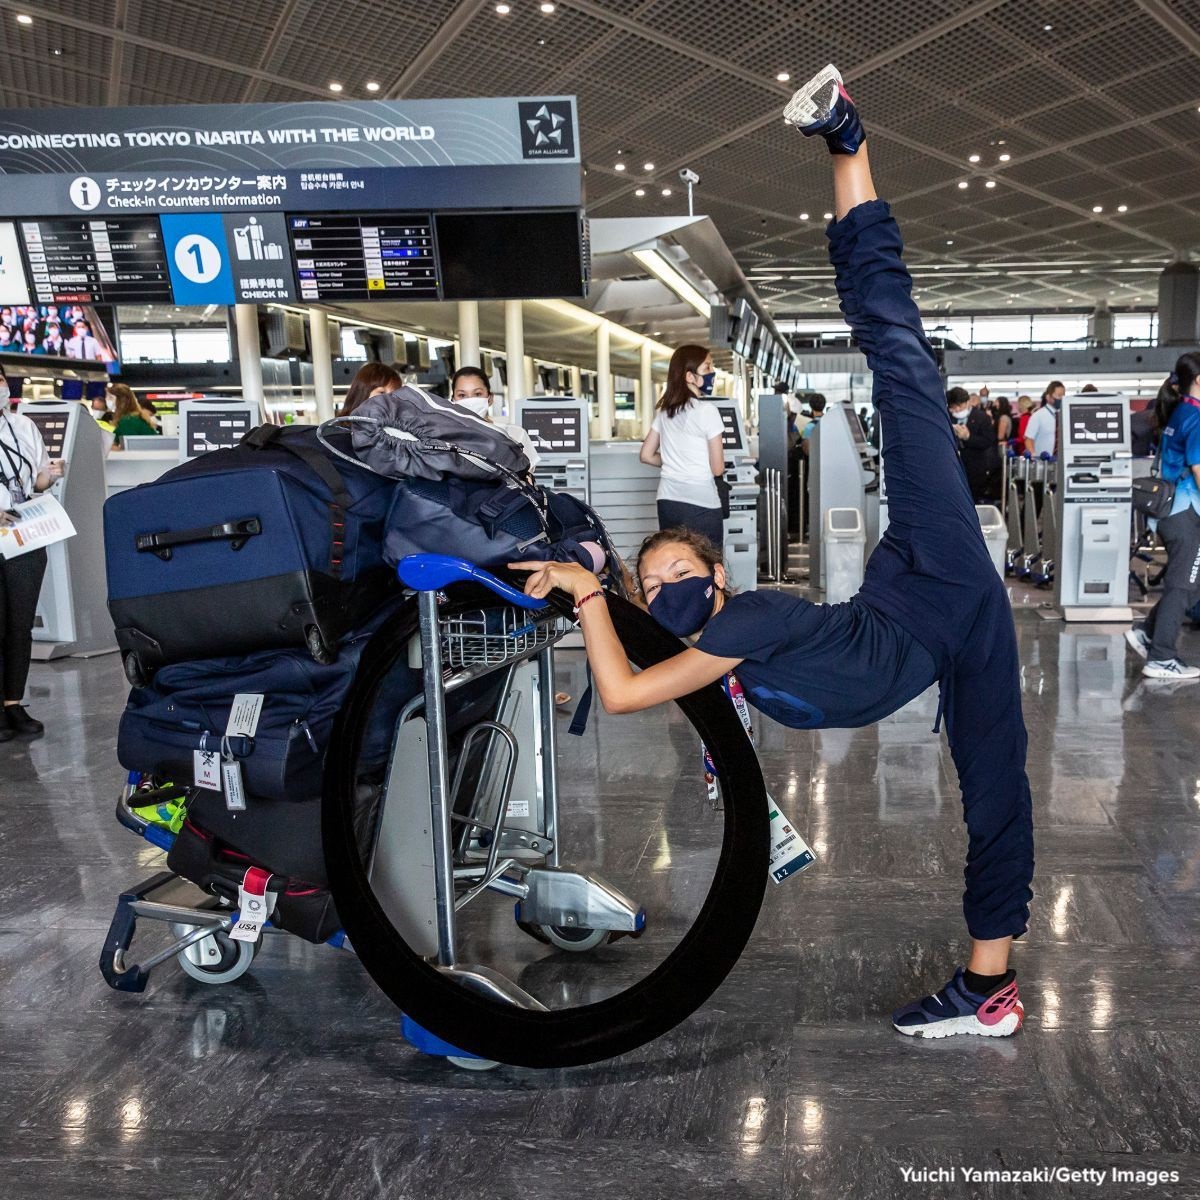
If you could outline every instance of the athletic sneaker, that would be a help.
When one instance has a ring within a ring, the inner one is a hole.
[[[1142,670],[1143,676],[1153,679],[1193,680],[1200,679],[1200,668],[1184,664],[1181,660],[1175,658],[1170,660],[1160,661],[1147,661]]]
[[[1124,636],[1130,648],[1144,660],[1148,659],[1151,640],[1141,627],[1135,627],[1126,631]]]
[[[893,1013],[893,1027],[907,1036],[941,1038],[961,1034],[995,1037],[1009,1036],[1019,1030],[1023,1022],[1024,1009],[1019,997],[1014,970],[1009,970],[1000,984],[985,996],[970,992],[965,986],[963,969],[959,968],[951,981],[938,992],[904,1006]]]
[[[796,92],[784,110],[784,121],[798,128],[806,136],[824,136],[831,153],[854,155],[864,140],[864,130],[853,102],[844,88],[841,75],[833,65],[829,65]]]

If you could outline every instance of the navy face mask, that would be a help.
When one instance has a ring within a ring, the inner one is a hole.
[[[701,386],[700,390],[702,395],[712,395],[714,389],[716,372],[709,372],[700,375],[701,381]]]
[[[688,637],[700,630],[712,613],[715,602],[715,580],[711,575],[689,577],[662,585],[657,595],[649,605],[649,613],[662,626],[677,637]]]

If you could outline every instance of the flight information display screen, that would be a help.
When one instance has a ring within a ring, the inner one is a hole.
[[[1120,401],[1107,401],[1102,403],[1070,404],[1070,441],[1074,444],[1093,444],[1102,445],[1121,444],[1125,441],[1124,424],[1124,403]]]
[[[25,220],[20,223],[21,240],[29,268],[29,278],[35,301],[40,304],[142,302],[172,302],[173,295],[158,216],[119,216],[90,219]]]
[[[445,299],[532,299],[580,297],[585,294],[581,219],[577,209],[560,211],[444,214],[436,216],[437,242]]]
[[[532,439],[536,448],[543,454],[582,454],[582,410],[577,407],[558,407],[551,405],[544,407],[535,407],[528,405],[522,408],[521,423]]]
[[[439,280],[430,214],[397,213],[361,216],[292,216],[287,219],[300,299],[312,301],[379,300],[435,300],[439,298]]]

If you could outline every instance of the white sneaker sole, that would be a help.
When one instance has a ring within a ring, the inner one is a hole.
[[[1138,632],[1134,630],[1127,630],[1124,635],[1126,641],[1132,651],[1144,660],[1148,660],[1148,653],[1149,647],[1147,643],[1138,636]]]
[[[1015,1033],[1021,1026],[1025,1010],[1021,1007],[1010,1012],[993,1026],[985,1025],[974,1015],[951,1018],[928,1025],[902,1027],[894,1023],[894,1029],[907,1036],[934,1039],[960,1035],[969,1035],[989,1037],[1007,1037]]]
[[[842,78],[837,68],[830,64],[795,92],[784,111],[784,119],[786,123],[799,127],[809,125],[832,109],[832,96],[828,95],[827,90],[832,83],[835,88],[842,83]],[[816,98],[824,92],[829,103],[822,103]]]
[[[1142,675],[1147,679],[1168,680],[1180,682],[1194,682],[1200,679],[1200,669],[1190,668],[1183,671],[1169,670],[1155,667],[1149,664],[1142,669]]]

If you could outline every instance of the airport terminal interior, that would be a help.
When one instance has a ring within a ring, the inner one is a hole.
[[[241,0],[0,0],[0,629],[0,1194],[6,1198],[659,1198],[1200,1197],[1200,7],[1196,0],[745,0],[411,0]]]

